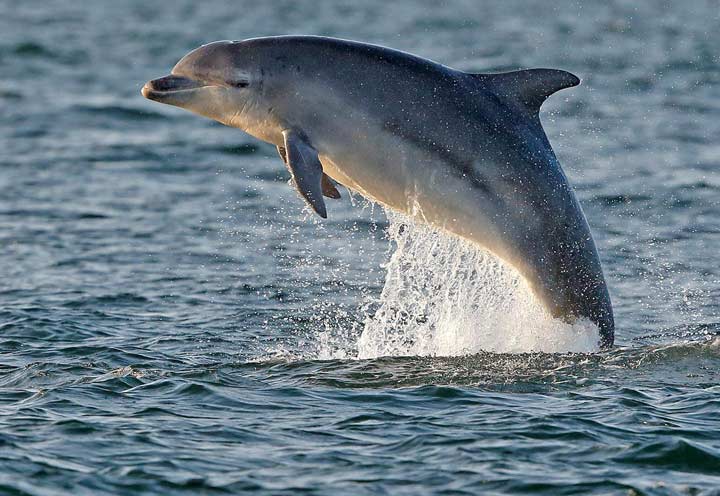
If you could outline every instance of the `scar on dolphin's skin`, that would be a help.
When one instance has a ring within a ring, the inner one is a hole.
[[[147,82],[141,92],[146,98],[185,109],[239,129],[276,146],[302,199],[321,217],[329,215],[324,198],[339,198],[336,181],[389,208],[410,214],[422,212],[421,219],[487,249],[517,269],[552,316],[571,322],[585,318],[599,327],[601,347],[610,347],[614,339],[613,311],[597,250],[585,217],[540,123],[540,105],[554,92],[580,84],[572,73],[556,69],[529,69],[496,74],[465,73],[407,53],[375,45],[317,36],[281,36],[209,43],[190,52],[175,65],[170,75]]]

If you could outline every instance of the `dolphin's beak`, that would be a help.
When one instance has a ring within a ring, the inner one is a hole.
[[[167,76],[149,81],[144,86],[141,91],[142,95],[146,98],[163,103],[171,104],[175,105],[180,103],[195,90],[209,85],[189,78],[188,78],[171,74]]]

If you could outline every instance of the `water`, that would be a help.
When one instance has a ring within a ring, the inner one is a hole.
[[[720,59],[719,9],[716,2],[496,2],[190,2],[3,2],[0,19],[0,192],[0,493],[5,494],[287,494],[476,494],[481,493],[716,494],[720,485],[720,343],[718,246],[720,230]],[[591,351],[587,330],[549,326],[510,272],[456,241],[410,226],[356,197],[329,204],[330,219],[321,222],[304,210],[274,149],[237,131],[143,99],[138,93],[144,81],[162,75],[185,53],[203,42],[282,33],[326,34],[391,45],[467,70],[488,71],[542,66],[568,69],[584,78],[581,86],[555,95],[543,106],[542,121],[588,216],[601,254],[617,317],[617,347],[602,353],[515,353],[529,349]],[[424,273],[418,247],[437,246],[444,264],[457,264],[457,279],[438,269]],[[479,270],[493,271],[502,286],[473,285]],[[402,299],[393,275],[407,277],[415,296]],[[422,289],[425,280],[440,284],[448,298]],[[461,313],[447,303],[464,294]]]

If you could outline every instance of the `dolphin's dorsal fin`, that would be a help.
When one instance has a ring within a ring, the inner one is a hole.
[[[539,68],[493,74],[473,74],[485,84],[489,84],[495,93],[524,105],[532,114],[537,114],[542,104],[550,95],[562,89],[576,86],[581,82],[578,77],[566,71],[554,69],[545,69]]]
[[[284,130],[282,133],[284,137],[284,146],[287,166],[291,173],[292,179],[298,191],[312,209],[323,218],[327,218],[326,208],[322,195],[322,180],[323,172],[322,165],[319,159],[317,150],[299,133],[293,130]]]

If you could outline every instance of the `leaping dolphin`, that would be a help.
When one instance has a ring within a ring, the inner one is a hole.
[[[199,47],[182,58],[167,76],[147,82],[141,92],[146,98],[185,109],[237,128],[276,146],[298,190],[309,206],[323,218],[327,215],[323,196],[339,198],[335,180],[368,198],[468,239],[516,267],[553,316],[570,322],[584,317],[599,326],[601,347],[612,346],[614,335],[613,313],[598,254],[585,217],[544,132],[538,112],[545,99],[558,90],[578,85],[579,78],[562,70],[534,69],[495,74],[468,74],[407,53],[373,45],[325,37],[305,36],[277,36],[235,41],[219,41]]]

